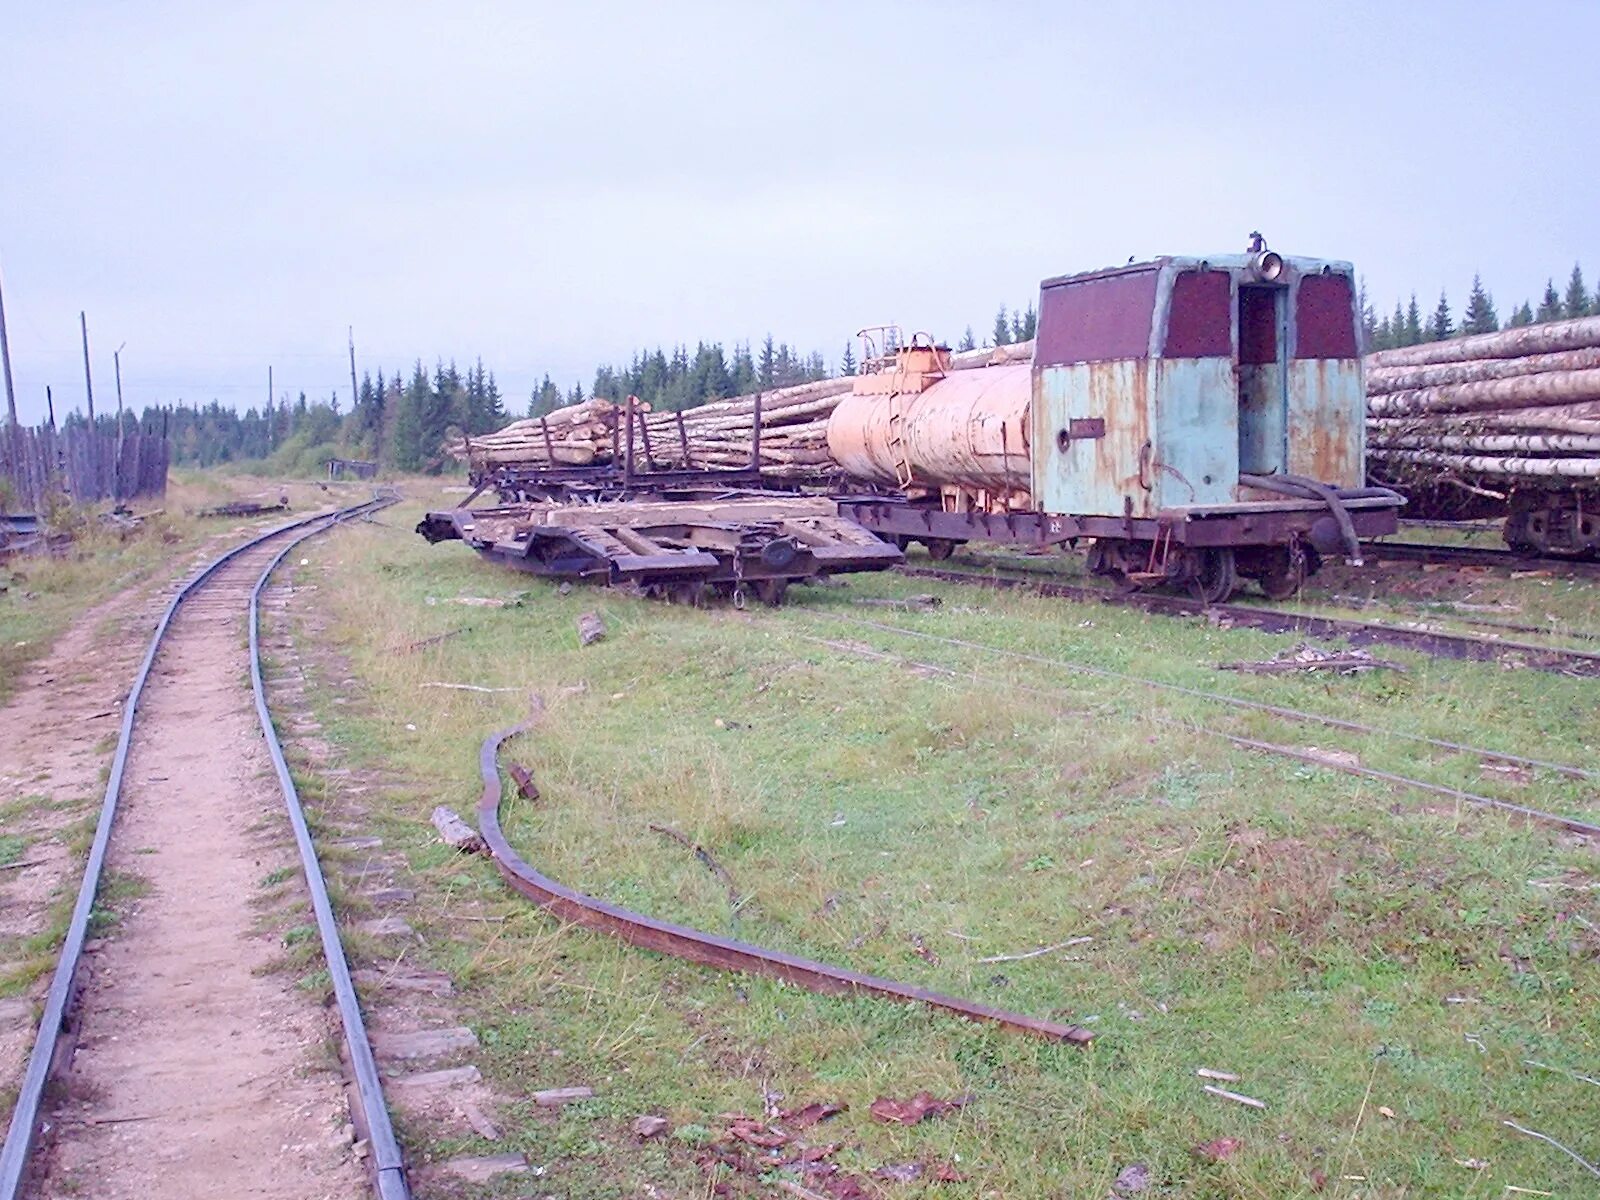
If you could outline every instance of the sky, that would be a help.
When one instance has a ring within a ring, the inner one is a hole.
[[[982,338],[999,304],[1027,304],[1042,278],[1148,256],[1239,250],[1256,228],[1281,252],[1354,261],[1381,313],[1415,289],[1427,311],[1446,288],[1457,311],[1479,271],[1502,314],[1580,261],[1600,279],[1600,171],[1591,116],[1600,3],[1226,1],[1078,3],[702,2],[196,3],[3,0],[0,21],[0,269],[21,418],[42,420],[47,383],[61,413],[85,400],[78,313],[87,312],[97,411],[114,408],[113,352],[120,346],[126,403],[261,403],[270,364],[278,391],[349,400],[348,327],[363,371],[481,356],[516,410],[546,372],[565,388],[644,346],[781,339],[835,362],[858,327],[893,322],[955,341],[969,323]]]

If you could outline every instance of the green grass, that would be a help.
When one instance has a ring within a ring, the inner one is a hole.
[[[1357,738],[1070,671],[1076,662],[1580,765],[1599,761],[1592,682],[1404,655],[1406,676],[1258,678],[1218,674],[1217,661],[1270,655],[1286,643],[1264,634],[887,577],[854,578],[847,589],[800,589],[780,612],[691,611],[578,588],[569,595],[387,529],[357,528],[317,544],[303,572],[334,617],[325,642],[349,654],[360,691],[317,714],[349,759],[400,781],[369,798],[377,831],[408,856],[423,957],[451,971],[483,1049],[477,1060],[501,1096],[585,1082],[596,1100],[552,1115],[510,1105],[506,1141],[551,1171],[540,1187],[573,1197],[635,1196],[643,1185],[701,1188],[691,1137],[638,1147],[626,1129],[638,1112],[663,1111],[681,1128],[716,1130],[722,1111],[759,1112],[763,1088],[852,1106],[815,1140],[843,1140],[846,1168],[957,1156],[973,1182],[943,1194],[1104,1196],[1119,1168],[1142,1160],[1171,1196],[1309,1196],[1318,1176],[1339,1196],[1499,1196],[1506,1184],[1577,1195],[1591,1179],[1574,1162],[1500,1125],[1511,1118],[1595,1155],[1592,1086],[1522,1065],[1524,1058],[1582,1070],[1600,1051],[1600,869],[1592,847],[1561,833],[1295,762],[1239,751],[1196,727],[1356,753],[1368,765],[1584,816],[1600,813],[1593,788],[1539,772],[1521,786],[1462,759],[1388,738]],[[419,689],[429,679],[538,691],[548,707],[540,726],[503,753],[533,768],[543,798],[506,804],[506,833],[535,867],[583,891],[668,919],[1097,1031],[1092,1049],[1059,1046],[885,1002],[817,997],[779,984],[696,968],[556,924],[507,894],[491,867],[433,845],[425,820],[436,802],[472,812],[479,739],[523,715],[526,697]],[[865,1113],[873,1098],[922,1090],[975,1096],[961,1113],[906,1130],[874,1124]],[[746,900],[734,911],[722,884],[650,823],[669,824],[712,850]],[[1234,1070],[1263,1113],[1203,1094],[1194,1070]],[[946,601],[939,611],[889,614],[850,601],[934,590]],[[404,1127],[419,1157],[489,1146]],[[579,651],[573,622],[587,608],[606,615],[608,639]],[[1245,1143],[1225,1164],[1199,1162],[1191,1147],[1222,1135]],[[449,597],[526,593],[521,607],[460,609]],[[1093,941],[1023,962],[979,962],[1079,936]],[[860,618],[989,646],[955,647],[861,625]],[[955,671],[958,677],[863,656],[864,648]],[[470,623],[472,630],[410,655],[406,645]]]

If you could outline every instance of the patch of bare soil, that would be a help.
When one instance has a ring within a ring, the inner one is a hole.
[[[265,558],[247,554],[180,611],[150,680],[135,733],[109,866],[144,880],[147,888],[92,960],[81,1006],[80,1036],[68,1079],[69,1095],[54,1114],[54,1143],[39,1195],[55,1197],[295,1197],[358,1196],[366,1186],[343,1132],[348,1112],[332,1048],[337,1032],[328,1016],[282,972],[272,971],[278,940],[259,931],[251,901],[266,874],[297,864],[249,694],[242,610],[247,587]]]

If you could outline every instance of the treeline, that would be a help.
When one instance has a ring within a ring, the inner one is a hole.
[[[353,407],[343,407],[339,398],[280,397],[274,405],[236,409],[217,402],[150,406],[125,418],[126,428],[168,436],[175,465],[208,467],[228,463],[266,462],[276,472],[314,473],[329,455],[378,462],[386,469],[424,471],[442,468],[441,447],[453,429],[477,436],[500,428],[517,416],[536,416],[594,396],[620,401],[633,394],[658,411],[684,410],[718,399],[856,373],[857,347],[848,341],[832,367],[821,352],[806,352],[768,335],[756,350],[747,343],[735,343],[731,354],[718,342],[637,351],[626,365],[600,364],[587,384],[581,380],[564,389],[546,373],[523,405],[512,407],[480,357],[468,370],[441,360],[430,371],[419,359],[408,372],[364,374]],[[1037,319],[1032,303],[1024,310],[999,309],[985,347],[1033,338]],[[979,344],[969,325],[958,349],[975,349]],[[96,424],[114,432],[116,418],[101,416]]]
[[[1430,315],[1424,316],[1414,291],[1407,305],[1397,301],[1393,313],[1378,320],[1362,286],[1361,309],[1368,351],[1392,349],[1451,337],[1494,332],[1502,327],[1493,298],[1476,274],[1459,322],[1455,320],[1447,293],[1442,290],[1437,304]],[[1593,294],[1587,289],[1580,265],[1574,264],[1564,293],[1558,291],[1551,276],[1537,309],[1527,299],[1512,309],[1503,326],[1507,328],[1600,314],[1600,287]]]

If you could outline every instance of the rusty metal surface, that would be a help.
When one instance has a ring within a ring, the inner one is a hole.
[[[985,1022],[1050,1040],[1083,1045],[1093,1039],[1090,1030],[1016,1013],[871,976],[662,921],[580,893],[542,875],[517,854],[504,837],[498,816],[503,792],[497,760],[498,748],[508,739],[529,730],[531,722],[491,734],[482,744],[479,763],[483,786],[478,808],[479,829],[501,874],[511,887],[563,920],[615,936],[633,945],[714,968],[745,972],[779,980],[819,994],[858,995],[921,1004],[971,1020]]]
[[[908,471],[913,484],[935,488],[948,486],[1002,493],[1027,493],[1030,482],[1030,440],[1028,428],[1030,370],[1026,365],[1016,364],[953,373],[916,394],[854,395],[842,399],[827,422],[829,455],[853,478],[885,484],[900,484]]]
[[[1139,358],[1148,356],[1161,266],[1159,261],[1119,271],[1045,281],[1041,286],[1038,331],[1033,361],[1040,367]]]

